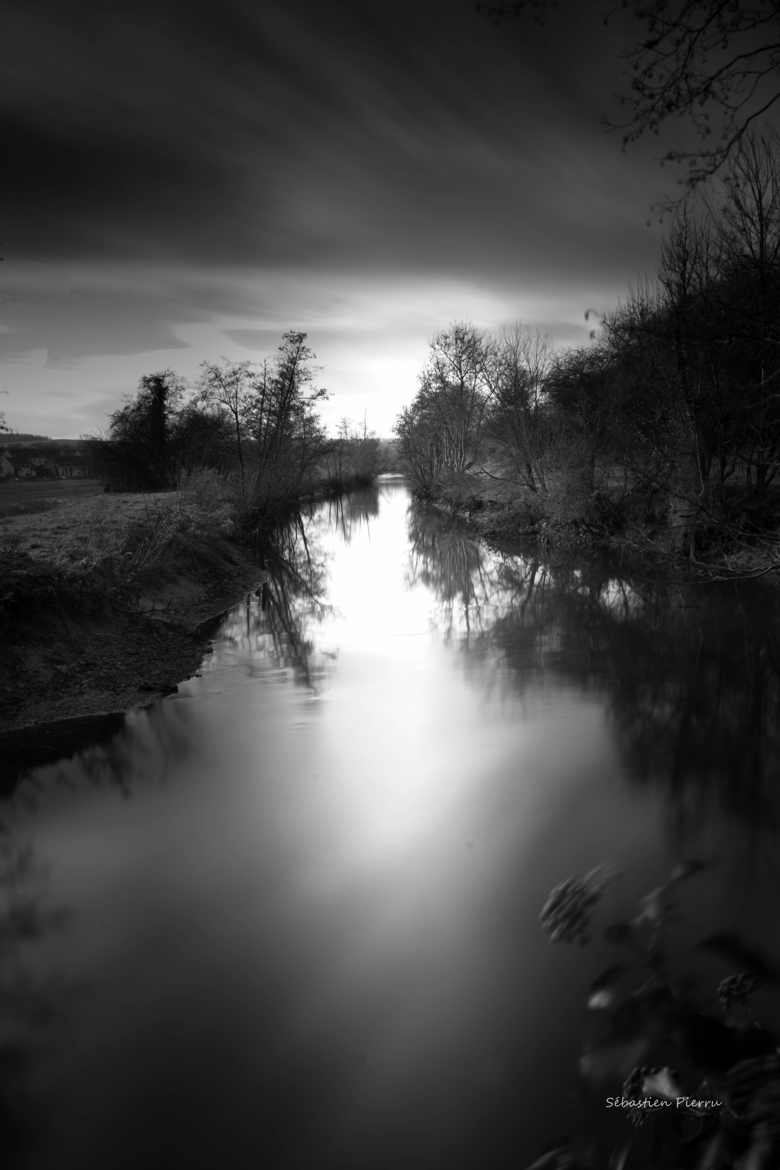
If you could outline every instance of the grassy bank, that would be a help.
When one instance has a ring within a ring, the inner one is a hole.
[[[60,502],[44,512],[18,514],[0,519],[0,553],[4,567],[0,601],[0,633],[4,650],[0,664],[0,732],[6,732],[30,725],[124,709],[174,689],[178,681],[195,672],[203,655],[206,623],[263,575],[252,549],[243,544],[231,500],[217,478],[207,485],[202,478],[182,491],[139,495],[102,495]]]
[[[234,476],[204,470],[187,478],[179,491],[90,495],[48,499],[45,511],[26,509],[24,499],[16,500],[13,512],[0,517],[0,555],[4,568],[0,597],[0,755],[13,756],[28,729],[63,721],[62,733],[48,734],[54,755],[61,743],[70,746],[69,728],[79,719],[88,728],[112,725],[104,717],[170,692],[199,669],[214,620],[246,591],[264,580],[263,553],[275,530],[307,505],[366,483],[363,475],[309,482],[304,498],[277,495],[260,508],[247,506]]]
[[[491,542],[504,545],[533,544],[541,555],[574,553],[585,558],[607,556],[639,570],[717,581],[763,578],[770,582],[780,580],[780,533],[767,528],[753,529],[743,522],[713,524],[694,546],[688,538],[690,519],[682,505],[677,509],[659,506],[651,496],[602,490],[576,493],[563,481],[559,492],[553,484],[547,493],[531,496],[520,487],[492,476],[474,474],[443,482],[416,495],[425,504],[469,527],[472,532]]]

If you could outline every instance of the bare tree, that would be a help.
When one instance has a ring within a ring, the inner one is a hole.
[[[215,408],[217,412],[228,417],[234,434],[236,451],[240,472],[242,499],[246,494],[246,483],[244,449],[246,428],[254,395],[254,380],[252,362],[231,362],[223,358],[221,363],[202,362],[202,375],[199,398],[205,405]]]
[[[676,146],[665,150],[663,160],[685,165],[687,172],[683,181],[691,189],[721,169],[733,157],[744,137],[780,102],[780,4],[775,0],[625,0],[620,4],[605,4],[604,24],[616,18],[621,8],[627,11],[637,32],[624,57],[627,76],[621,100],[626,117],[614,126],[622,132],[624,147],[673,123],[694,132],[695,144],[684,148]],[[498,23],[509,18],[529,16],[542,21],[557,7],[555,0],[520,0],[514,3],[480,4],[476,7]]]
[[[261,496],[273,488],[274,493],[281,494],[300,485],[322,453],[324,438],[322,426],[316,414],[316,403],[327,396],[327,390],[314,386],[314,368],[312,364],[316,356],[306,343],[306,332],[289,331],[284,334],[272,370],[265,362],[261,373],[256,376],[251,407],[252,427],[258,450],[258,472],[256,494]]]
[[[486,378],[489,388],[490,410],[488,430],[491,437],[508,455],[513,471],[533,495],[546,490],[544,463],[544,412],[545,382],[551,368],[553,357],[549,339],[538,331],[532,332],[518,323],[500,334],[492,350],[492,360],[488,363]]]

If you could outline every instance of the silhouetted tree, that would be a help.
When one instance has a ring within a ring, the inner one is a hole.
[[[534,494],[546,491],[545,456],[547,436],[545,432],[545,385],[552,361],[552,352],[548,339],[538,332],[532,333],[518,324],[502,333],[491,347],[486,376],[489,400],[487,433],[493,444],[503,451],[510,468],[527,490]]]
[[[255,391],[252,363],[246,361],[234,363],[224,359],[219,363],[203,362],[199,401],[228,420],[234,435],[236,456],[239,464],[242,498],[246,496],[246,482],[244,449],[246,440],[246,431],[251,417]]]
[[[112,461],[120,486],[144,489],[159,489],[173,486],[176,476],[173,437],[176,415],[181,403],[183,391],[182,383],[171,369],[141,377],[137,396],[111,415],[109,433],[112,446]]]
[[[351,423],[349,419],[341,418],[336,436],[327,442],[324,452],[329,481],[335,490],[347,483],[368,483],[377,475],[380,465],[380,441],[373,433],[368,431],[365,419],[361,431]]]
[[[420,378],[420,388],[411,406],[402,411],[395,428],[400,450],[419,491],[431,494],[443,479],[451,483],[464,477],[474,466],[481,441],[490,389],[488,370],[490,359],[490,342],[477,328],[465,323],[458,323],[436,336],[431,344],[429,358]]]
[[[257,448],[258,468],[254,494],[257,500],[281,497],[297,491],[313,473],[324,450],[325,436],[316,408],[318,402],[328,396],[326,389],[314,387],[314,371],[312,363],[316,356],[306,343],[306,332],[289,331],[283,335],[272,370],[266,362],[255,378],[250,408],[251,426]]]
[[[622,7],[632,21],[633,42],[624,56],[629,74],[621,100],[627,117],[616,127],[622,130],[624,146],[676,122],[695,134],[696,144],[687,148],[672,147],[664,153],[664,160],[687,165],[686,185],[694,187],[721,169],[733,156],[746,136],[780,100],[780,8],[775,0],[753,0],[749,3],[727,0],[624,0],[620,6],[604,5],[604,23],[617,19]],[[543,21],[557,6],[554,0],[518,0],[512,3],[480,4],[476,7],[497,22],[526,14]]]

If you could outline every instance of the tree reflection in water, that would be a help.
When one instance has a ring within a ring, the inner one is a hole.
[[[574,564],[492,550],[437,516],[414,507],[410,511],[411,580],[424,582],[439,598],[443,634],[456,646],[471,682],[481,687],[503,686],[516,693],[543,692],[546,683],[588,691],[604,703],[630,781],[663,788],[679,854],[703,827],[715,823],[752,847],[759,833],[771,834],[778,824],[779,599],[761,588],[702,586],[630,578],[607,563]],[[776,1048],[780,972],[761,948],[775,945],[772,912],[755,917],[760,933],[756,942],[722,923],[701,938],[698,909],[707,904],[706,887],[682,897],[702,864],[678,865],[665,883],[642,898],[633,919],[610,924],[594,947],[613,947],[606,968],[590,987],[581,1061],[582,1119],[566,1141],[534,1163],[533,1170],[602,1170],[604,1166],[664,1170],[672,1166],[722,1170],[735,1165],[766,1170],[780,1157],[780,1068]],[[562,876],[541,911],[541,925],[555,941],[588,941],[591,915],[601,887],[591,886],[598,869],[582,878]],[[672,1117],[645,1117],[641,1107],[605,1114],[604,1100],[665,1101]],[[677,1097],[718,1101],[716,1105],[677,1109]],[[754,1017],[749,999],[755,989],[763,989],[762,1016]],[[774,851],[747,850],[752,860]],[[715,869],[726,858],[715,848]],[[715,905],[713,915],[729,915]]]
[[[25,822],[59,790],[77,791],[95,787],[116,790],[124,800],[130,799],[136,780],[154,784],[164,783],[172,760],[183,757],[190,743],[192,714],[186,704],[158,705],[128,713],[122,730],[110,740],[22,776],[11,798],[4,802],[0,824],[0,1150],[7,1159],[31,1150],[44,1133],[46,1104],[33,1086],[37,1054],[46,1047],[47,1029],[55,1017],[55,1006],[67,1006],[69,994],[76,989],[55,974],[44,977],[36,972],[35,948],[55,930],[67,925],[70,911],[50,902],[48,870],[38,860],[33,847],[25,842]]]
[[[325,522],[330,529],[339,533],[346,544],[350,544],[353,536],[364,527],[368,529],[370,525],[370,520],[379,514],[380,494],[381,488],[375,483],[356,489],[348,494],[335,496],[326,500],[326,506],[320,517],[320,523]]]
[[[326,559],[319,546],[316,529],[298,515],[269,538],[263,553],[263,579],[256,591],[246,597],[243,607],[237,607],[227,618],[220,631],[220,644],[215,652],[219,660],[229,654],[239,656],[249,674],[256,678],[278,679],[281,672],[291,671],[295,682],[314,691],[325,671],[324,655],[315,648],[313,629],[331,611],[325,600],[327,577]]]
[[[434,591],[440,604],[442,634],[456,642],[469,675],[482,686],[524,691],[553,676],[557,683],[603,695],[631,779],[664,787],[669,795],[669,809],[681,838],[712,812],[722,811],[757,829],[777,827],[778,801],[775,777],[780,759],[779,721],[780,699],[780,601],[769,591],[757,586],[683,584],[621,576],[607,563],[542,562],[533,554],[494,551],[435,514],[414,506],[409,513],[410,581],[423,583]]]
[[[0,1149],[5,1157],[11,1157],[28,1146],[40,1130],[41,1120],[31,1085],[33,1055],[52,1017],[55,997],[47,981],[35,973],[30,947],[66,920],[65,912],[48,905],[45,871],[37,862],[31,846],[23,844],[7,824],[0,824]]]

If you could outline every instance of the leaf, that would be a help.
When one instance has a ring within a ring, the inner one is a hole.
[[[778,972],[773,962],[757,948],[745,942],[740,935],[732,931],[720,931],[707,936],[696,944],[698,948],[710,951],[733,964],[738,968],[756,975],[769,982],[778,982]]]
[[[625,963],[611,965],[595,979],[591,985],[586,1005],[592,1010],[605,1010],[614,1006],[616,1001],[616,988],[622,976],[628,969]]]
[[[608,864],[602,864],[593,868],[587,872],[583,879],[586,884],[590,888],[596,892],[600,892],[620,876],[620,871]]]
[[[668,911],[668,906],[665,900],[667,888],[665,885],[651,890],[649,894],[640,899],[640,912],[633,920],[634,925],[638,927],[647,924],[656,929],[663,923]]]
[[[675,1071],[665,1066],[645,1077],[642,1087],[643,1093],[648,1096],[662,1097],[670,1100],[674,1100],[683,1095],[680,1087],[675,1080]]]

